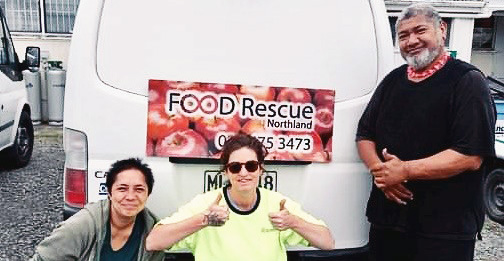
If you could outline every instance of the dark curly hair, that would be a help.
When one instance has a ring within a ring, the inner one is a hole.
[[[106,186],[109,193],[110,194],[112,190],[112,186],[116,179],[117,175],[123,171],[131,169],[136,169],[140,171],[144,175],[145,179],[148,189],[148,195],[150,195],[152,191],[154,183],[154,180],[152,171],[147,164],[143,163],[141,159],[137,158],[127,158],[129,159],[120,160],[113,163],[107,173],[106,180]]]
[[[223,171],[225,167],[229,160],[230,154],[235,151],[244,147],[250,148],[252,150],[256,153],[259,164],[262,165],[266,156],[268,152],[264,145],[256,138],[250,135],[243,133],[239,133],[233,136],[232,136],[224,143],[220,159],[222,166]]]

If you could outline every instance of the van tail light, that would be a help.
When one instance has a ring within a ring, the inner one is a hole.
[[[65,168],[65,201],[68,205],[81,208],[85,205],[86,201],[85,182],[86,184],[86,171],[82,170],[78,170],[69,168]]]
[[[87,201],[87,169],[88,171],[87,162],[87,136],[83,133],[72,129],[64,128],[65,169],[64,180],[64,191],[65,203],[69,206],[74,207],[83,208]]]

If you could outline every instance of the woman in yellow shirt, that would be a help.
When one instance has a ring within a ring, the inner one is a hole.
[[[323,222],[316,219],[302,210],[300,205],[279,193],[258,187],[259,178],[264,169],[264,161],[267,151],[261,142],[252,136],[243,134],[237,134],[229,139],[225,144],[222,151],[221,160],[224,172],[229,181],[229,185],[217,190],[211,191],[197,196],[171,216],[160,221],[151,232],[147,239],[146,244],[147,250],[176,249],[190,249],[197,261],[206,260],[287,260],[286,245],[309,245],[322,249],[334,249],[334,241],[329,230]]]

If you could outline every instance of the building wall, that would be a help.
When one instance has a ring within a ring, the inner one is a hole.
[[[433,5],[438,9],[443,17],[452,17],[452,25],[449,50],[457,51],[457,58],[467,61],[477,66],[486,74],[504,81],[504,0],[487,0],[465,1],[454,1],[445,0],[441,1],[433,1]],[[472,50],[472,41],[475,18],[487,18],[492,15],[497,16],[496,25],[495,46],[494,50]],[[397,16],[402,9],[413,2],[418,2],[422,0],[385,0],[388,13],[391,16]],[[397,49],[394,55],[396,66],[404,63]]]
[[[472,56],[471,63],[481,69],[484,73],[488,75],[504,81],[504,17],[498,16],[496,20],[495,47],[494,50],[472,50]]]
[[[474,25],[474,20],[471,18],[453,18],[450,37],[450,50],[457,50],[457,58],[470,62],[482,70],[486,74],[504,80],[504,16],[498,16],[496,22],[495,50],[491,51],[472,50],[472,32]],[[13,36],[14,45],[21,61],[24,59],[25,50],[27,46],[36,46],[40,47],[42,52],[47,52],[49,61],[63,61],[63,68],[67,68],[71,37],[61,38]],[[398,66],[404,63],[398,49],[395,47],[394,58],[395,64]]]
[[[41,55],[44,56],[44,53],[48,54],[48,61],[63,61],[63,68],[65,68],[66,70],[71,39],[70,37],[66,38],[37,38],[33,37],[31,38],[27,37],[13,36],[13,40],[14,46],[19,57],[20,61],[24,60],[25,51],[27,46],[35,46],[40,47],[41,51]]]
[[[452,51],[457,51],[457,58],[467,62],[471,62],[472,38],[474,26],[474,18],[453,18],[452,21],[451,31],[450,38],[450,44],[449,49]]]
[[[497,17],[496,24],[495,50],[493,61],[493,68],[494,66],[493,72],[495,77],[499,79],[504,80],[504,17],[500,16],[501,17]]]
[[[473,50],[472,52],[472,56],[471,63],[477,67],[483,72],[487,75],[493,76],[493,67],[494,51],[487,51]]]

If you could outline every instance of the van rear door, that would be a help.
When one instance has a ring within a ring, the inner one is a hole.
[[[86,176],[80,180],[87,194],[81,197],[89,202],[106,198],[108,192],[104,189],[105,173],[112,162],[118,159],[133,156],[146,157],[155,175],[156,184],[147,205],[159,216],[167,216],[196,195],[208,189],[208,184],[218,186],[215,173],[221,168],[217,163],[194,164],[163,157],[147,157],[147,120],[149,79],[174,81],[305,88],[315,92],[320,89],[335,90],[334,119],[334,136],[323,141],[325,145],[332,141],[332,160],[327,163],[308,163],[303,165],[269,164],[266,169],[276,178],[274,189],[301,203],[306,210],[327,223],[334,235],[338,249],[363,247],[367,241],[368,224],[365,217],[365,207],[371,185],[370,176],[358,156],[354,140],[357,123],[374,88],[393,63],[392,43],[383,1],[377,0],[336,1],[332,0],[261,0],[257,1],[241,0],[232,1],[212,0],[154,0],[143,3],[131,0],[116,1],[81,1],[75,26],[69,60],[65,98],[65,131],[80,133],[79,150],[74,161],[70,161],[68,150],[66,164],[78,161]]]
[[[101,79],[110,86],[130,92],[147,96],[147,83],[149,79],[154,79],[294,87],[303,88],[335,89],[337,101],[348,100],[371,92],[377,81],[377,45],[373,18],[369,2],[364,0],[342,1],[323,0],[305,1],[280,0],[274,1],[255,1],[241,0],[230,3],[226,1],[177,1],[163,0],[140,4],[136,1],[106,1],[103,8],[97,46],[97,70]],[[358,12],[359,20],[352,16]]]

